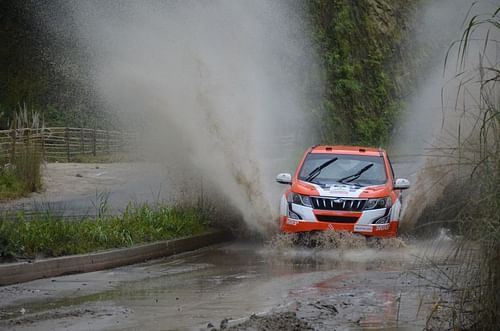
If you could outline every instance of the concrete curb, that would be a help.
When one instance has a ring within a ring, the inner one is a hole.
[[[227,231],[216,230],[202,234],[183,238],[140,245],[128,248],[114,249],[92,253],[37,260],[30,262],[25,262],[9,263],[0,265],[0,286],[25,282],[37,279],[59,276],[67,274],[81,273],[107,269],[142,262],[146,260],[172,255],[197,249],[206,246],[230,240],[232,237],[231,233]]]

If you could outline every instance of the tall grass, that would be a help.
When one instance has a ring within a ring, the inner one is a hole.
[[[32,130],[35,131],[40,127],[41,123],[39,113],[35,111],[29,112],[24,104],[15,115],[10,125],[12,131],[16,133],[17,140],[15,152],[11,154],[11,162],[0,169],[0,199],[10,199],[19,197],[40,190],[42,185],[41,174],[41,167],[43,160],[40,146],[30,137]]]
[[[32,139],[30,137],[31,130],[36,130],[44,125],[40,118],[40,114],[38,112],[34,111],[29,112],[25,104],[20,109],[14,116],[11,128],[16,130],[21,129],[31,129],[29,130],[22,130],[20,131],[22,143],[19,147],[19,152],[14,155],[12,162],[16,175],[22,182],[26,191],[29,192],[35,192],[41,188],[41,173],[40,169],[43,161],[39,145]]]
[[[41,152],[40,151],[36,144],[30,143],[26,143],[21,146],[20,151],[16,153],[16,157],[13,163],[13,168],[15,176],[19,179],[22,184],[24,191],[28,193],[31,192],[35,192],[41,189],[42,185],[42,181],[41,166],[43,161]]]
[[[465,149],[472,145],[477,148],[474,152],[473,166],[470,176],[479,186],[479,195],[471,201],[472,208],[463,211],[460,216],[460,223],[466,239],[477,242],[479,248],[476,260],[472,260],[476,268],[471,268],[468,277],[475,281],[470,283],[475,285],[466,287],[459,300],[471,303],[464,306],[460,313],[469,316],[469,329],[486,330],[498,329],[500,322],[500,167],[500,70],[498,40],[500,33],[500,6],[493,14],[484,16],[476,15],[470,19],[459,45],[461,68],[469,57],[468,53],[471,42],[477,39],[483,40],[482,50],[479,55],[477,65],[471,72],[461,71],[465,76],[462,81],[465,90],[468,84],[478,85],[479,91],[475,112],[479,114],[476,118],[477,129],[470,144],[468,139],[464,139],[460,147]],[[467,81],[463,80],[470,74],[477,80]],[[488,45],[493,45],[494,52],[488,52]]]
[[[433,328],[460,330],[497,330],[500,325],[500,94],[500,64],[499,60],[500,6],[493,13],[485,15],[475,15],[469,18],[461,39],[449,49],[458,46],[457,73],[456,77],[459,81],[459,90],[457,94],[457,107],[466,104],[465,99],[474,99],[473,105],[461,109],[464,126],[459,126],[457,138],[458,143],[455,152],[459,164],[458,171],[467,174],[468,178],[460,184],[461,194],[467,196],[466,204],[459,206],[456,221],[462,239],[458,243],[456,254],[461,262],[454,267],[441,270],[445,281],[441,285],[442,293],[435,307],[439,308],[441,319],[428,319],[433,322],[440,321]],[[466,136],[462,128],[466,126],[471,129]]]

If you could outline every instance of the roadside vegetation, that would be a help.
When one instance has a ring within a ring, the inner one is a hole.
[[[462,68],[474,56],[476,61],[473,69],[460,72],[463,94],[475,88],[479,93],[474,109],[466,110],[477,126],[471,137],[463,137],[459,148],[462,156],[460,160],[467,166],[471,166],[470,180],[480,186],[474,199],[469,201],[469,206],[460,210],[459,223],[465,240],[474,242],[478,249],[472,252],[475,259],[465,259],[471,254],[470,250],[463,249],[465,265],[463,271],[453,277],[466,278],[457,284],[466,284],[454,294],[454,308],[457,312],[456,324],[475,330],[496,330],[500,324],[500,252],[500,98],[500,68],[497,38],[500,34],[500,7],[490,15],[478,15],[471,17],[459,45],[460,57]],[[478,56],[469,51],[470,45],[479,40],[482,44],[483,50]]]
[[[23,196],[27,194],[25,187],[19,178],[12,169],[6,168],[4,166],[0,172],[0,201],[10,200],[18,198]]]
[[[11,128],[17,132],[18,138],[23,144],[16,144],[15,148],[9,151],[10,157],[10,162],[4,161],[0,167],[0,201],[13,199],[28,195],[30,193],[38,191],[42,188],[41,167],[43,160],[39,146],[30,139],[29,131],[21,130],[17,130],[26,128],[33,129],[37,129],[41,122],[40,120],[39,113],[32,111],[30,113],[24,105],[18,112],[14,114],[10,124]]]
[[[457,94],[456,111],[462,114],[456,138],[459,144],[453,150],[453,164],[446,166],[454,171],[454,180],[449,186],[454,201],[448,201],[454,208],[454,221],[448,223],[451,229],[458,235],[455,257],[460,262],[456,265],[444,268],[436,265],[441,281],[433,284],[440,292],[428,321],[428,329],[471,330],[497,330],[500,323],[500,151],[500,72],[498,41],[500,34],[500,7],[493,12],[469,17],[461,39],[451,46],[449,54],[458,53],[457,64],[453,63],[457,69],[456,79],[459,87]],[[452,60],[447,56],[447,63]]]
[[[206,208],[177,206],[173,207],[153,206],[146,204],[130,204],[122,214],[117,216],[98,215],[96,218],[88,217],[77,220],[65,219],[47,214],[43,214],[29,218],[20,213],[15,220],[0,219],[0,260],[5,261],[20,258],[51,257],[91,252],[105,249],[127,247],[132,245],[182,237],[201,233],[209,228],[209,214]],[[100,206],[100,211],[105,212],[105,206]]]

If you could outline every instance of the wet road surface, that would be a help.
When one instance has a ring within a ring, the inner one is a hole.
[[[367,329],[420,330],[425,323],[427,309],[432,300],[433,292],[415,275],[427,272],[415,263],[420,255],[439,252],[439,247],[448,245],[442,241],[409,243],[407,247],[375,249],[327,250],[298,248],[277,249],[262,244],[237,242],[208,248],[170,258],[109,270],[42,280],[0,288],[0,330],[205,330],[227,324],[231,326],[243,322],[253,314],[271,316],[284,312],[290,312],[316,330],[362,330]]]

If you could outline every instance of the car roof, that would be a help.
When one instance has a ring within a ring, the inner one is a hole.
[[[329,146],[325,145],[323,146],[315,146],[311,149],[310,153],[321,153],[344,154],[363,155],[376,156],[381,156],[386,153],[383,149],[377,148],[366,147],[358,146]]]

